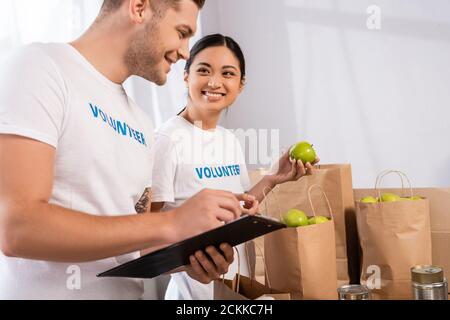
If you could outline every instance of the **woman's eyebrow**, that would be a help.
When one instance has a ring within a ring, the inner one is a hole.
[[[201,66],[205,66],[211,68],[211,65],[207,63],[203,62],[201,62],[196,65]]]
[[[239,69],[235,67],[230,65],[225,65],[227,66],[223,66],[222,70],[223,69],[231,68],[236,70],[237,72],[238,70]]]
[[[226,69],[231,68],[236,70],[237,72],[238,70],[239,69],[234,66],[230,65],[226,65],[222,67],[222,69]],[[211,65],[205,62],[200,62],[196,65],[199,66],[205,66],[211,68],[212,68]]]

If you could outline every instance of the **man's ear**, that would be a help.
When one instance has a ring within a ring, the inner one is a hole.
[[[129,14],[132,20],[133,21],[140,24],[141,22],[142,24],[145,19],[149,19],[152,15],[153,14],[150,7],[149,2],[153,0],[129,0]]]

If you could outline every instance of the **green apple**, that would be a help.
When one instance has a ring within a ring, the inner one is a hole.
[[[315,151],[310,143],[305,141],[303,141],[298,143],[294,146],[292,148],[290,151],[290,157],[293,159],[297,160],[301,160],[304,164],[309,163],[313,164],[312,163],[316,160],[317,156]]]
[[[282,222],[286,224],[289,227],[296,227],[308,225],[308,218],[304,212],[300,210],[296,209],[290,209],[283,217]]]
[[[326,217],[322,216],[313,216],[315,217],[311,217],[308,221],[309,225],[319,224],[324,223],[330,221],[330,219]]]
[[[364,203],[376,203],[378,202],[378,198],[376,198],[372,196],[368,196],[363,198],[359,201],[361,202]]]
[[[381,201],[384,202],[393,202],[398,201],[400,200],[400,196],[396,195],[398,194],[390,193],[383,193],[381,196]]]
[[[412,197],[401,197],[400,200],[403,201],[409,201],[414,200],[412,201],[417,200],[422,200],[423,198],[419,196],[414,196]]]

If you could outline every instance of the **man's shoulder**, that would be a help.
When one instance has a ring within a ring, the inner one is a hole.
[[[31,74],[35,75],[38,74],[59,72],[59,68],[58,68],[54,58],[58,51],[62,48],[56,44],[33,43],[19,47],[14,49],[4,56],[1,62],[2,68],[7,75],[9,72],[19,76],[22,74]]]
[[[59,44],[53,43],[54,44],[36,43],[32,43],[15,48],[8,53],[5,58],[12,60],[28,60],[39,61],[37,60],[47,61],[54,60],[51,58],[59,52],[60,52],[63,47],[63,44]]]

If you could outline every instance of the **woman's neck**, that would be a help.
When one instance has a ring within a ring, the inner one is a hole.
[[[220,118],[221,112],[207,111],[205,112],[194,107],[190,103],[186,108],[180,115],[185,119],[192,124],[197,126],[204,130],[212,130],[216,129],[218,122]]]

